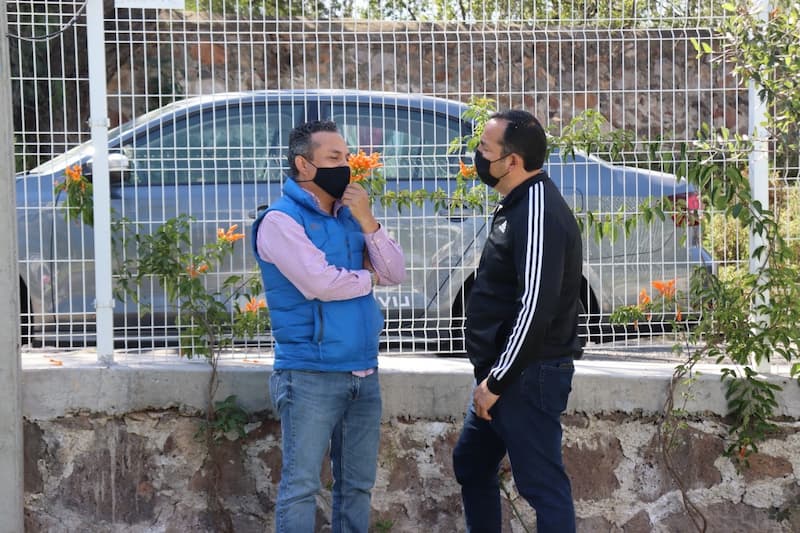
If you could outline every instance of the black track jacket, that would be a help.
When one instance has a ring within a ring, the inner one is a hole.
[[[517,186],[503,199],[495,212],[487,241],[484,247],[466,310],[466,351],[473,365],[478,383],[488,376],[488,389],[500,395],[532,361],[567,356],[580,357],[583,348],[578,336],[579,299],[582,275],[582,247],[580,231],[573,213],[550,178],[544,171]]]

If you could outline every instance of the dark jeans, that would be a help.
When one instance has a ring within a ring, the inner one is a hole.
[[[575,517],[570,483],[563,466],[561,448],[562,433],[560,415],[566,407],[574,370],[571,357],[532,363],[517,380],[510,385],[490,411],[492,422],[478,418],[471,403],[466,416],[463,429],[453,455],[455,476],[462,489],[462,497],[468,533],[499,533],[501,529],[501,512],[498,470],[502,458],[508,453],[517,490],[536,511],[538,533],[569,533],[575,531]]]

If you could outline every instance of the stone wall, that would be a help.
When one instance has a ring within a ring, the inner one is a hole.
[[[25,422],[25,466],[26,532],[146,532],[225,531],[228,524],[237,533],[272,531],[272,514],[280,472],[279,424],[266,412],[253,417],[246,439],[223,442],[213,458],[220,471],[218,486],[224,509],[210,514],[205,492],[211,479],[212,465],[195,436],[201,419],[197,416],[173,409],[134,412],[119,416],[85,413]],[[563,419],[565,430],[564,457],[573,485],[580,532],[685,532],[693,530],[677,489],[658,451],[655,418],[621,413],[595,414],[571,413]],[[675,443],[675,465],[691,495],[709,521],[709,532],[787,532],[800,530],[800,426],[787,422],[750,458],[751,467],[740,473],[729,459],[721,457],[726,429],[715,416],[688,421]],[[393,418],[383,423],[378,479],[373,498],[373,531],[387,532],[453,532],[464,531],[459,492],[451,471],[451,452],[461,427],[458,420]],[[532,512],[509,483],[510,499],[504,499],[504,532],[524,531],[510,508],[512,500],[528,524],[536,522]],[[326,488],[318,501],[318,529],[325,532],[330,515],[330,494]],[[322,487],[330,487],[330,470],[323,469]]]
[[[368,21],[333,22],[300,20],[263,22],[215,19],[193,13],[166,11],[144,28],[132,21],[113,33],[119,42],[112,56],[108,87],[111,117],[126,120],[143,108],[162,103],[162,99],[146,99],[144,95],[171,87],[175,94],[187,96],[254,89],[341,88],[421,93],[467,101],[474,95],[496,98],[499,107],[523,106],[556,126],[567,123],[574,115],[588,108],[601,112],[614,127],[636,131],[640,138],[691,138],[702,122],[747,131],[746,92],[739,91],[724,65],[714,67],[706,60],[697,60],[690,38],[712,41],[708,30],[686,29],[643,30],[586,28],[545,30],[526,24],[477,24]]]
[[[119,354],[115,365],[99,364],[93,351],[54,354],[45,352],[24,352],[22,392],[25,438],[25,501],[28,532],[243,532],[271,530],[281,456],[279,425],[272,416],[267,390],[272,364],[270,355],[225,358],[220,365],[217,401],[235,393],[238,403],[252,415],[245,439],[224,441],[211,461],[195,438],[206,401],[209,372],[206,363],[173,357]],[[674,363],[631,361],[632,352],[616,361],[590,345],[577,366],[564,424],[564,458],[572,479],[580,532],[686,532],[693,531],[677,490],[658,451],[656,421],[669,393]],[[373,500],[374,532],[463,532],[459,490],[452,476],[451,453],[457,439],[473,380],[471,364],[465,359],[382,354],[379,358],[383,404],[383,420],[378,477]],[[709,532],[800,532],[800,383],[783,375],[765,377],[780,389],[775,398],[780,430],[760,445],[749,469],[738,472],[731,460],[722,457],[727,431],[723,417],[727,410],[719,365],[698,365],[694,381],[678,385],[673,397],[688,416],[674,444],[674,466],[692,497],[709,519]],[[211,513],[205,496],[216,465],[219,469],[218,491],[224,508]],[[326,489],[318,502],[321,531],[330,515],[330,496]],[[506,533],[524,531],[505,500]],[[526,504],[515,499],[526,523],[535,520]],[[330,487],[330,470],[323,471],[322,487]]]
[[[709,29],[679,28],[640,30],[621,28],[540,28],[531,24],[487,23],[281,20],[273,21],[227,18],[189,12],[115,9],[113,0],[104,0],[108,107],[112,127],[181,97],[258,89],[341,88],[419,93],[467,101],[474,95],[496,98],[499,107],[525,107],[558,131],[578,112],[591,108],[603,114],[614,127],[634,131],[642,142],[660,139],[691,139],[701,124],[725,126],[743,133],[747,131],[747,92],[739,89],[726,64],[712,66],[707,59],[698,60],[689,39],[696,38],[715,43]],[[89,92],[85,26],[68,27],[61,38],[37,46],[11,39],[14,113],[19,155],[26,167],[42,162],[89,138]],[[9,11],[9,30],[20,35],[31,35],[30,17],[14,8]],[[63,5],[65,19],[72,15],[74,6]]]

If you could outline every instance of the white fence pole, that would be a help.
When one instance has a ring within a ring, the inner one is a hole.
[[[103,0],[89,0],[87,6],[87,35],[90,99],[90,119],[91,135],[94,148],[92,177],[93,181],[94,215],[94,251],[96,294],[96,318],[97,352],[98,361],[105,364],[113,364],[113,315],[114,301],[112,291],[112,265],[110,215],[110,188],[108,162],[108,129],[109,123],[107,106],[105,46],[103,7]]]
[[[764,126],[766,119],[766,104],[758,93],[758,88],[752,80],[749,84],[748,132],[751,136],[753,147],[749,157],[749,177],[752,199],[760,203],[764,209],[769,207],[769,156],[767,138],[768,134]],[[751,274],[759,271],[764,265],[764,260],[753,256],[754,250],[767,244],[763,237],[755,233],[751,226],[750,239],[750,261],[749,265]],[[769,0],[755,0],[756,7],[760,9],[759,17],[762,24],[768,23]],[[759,372],[767,373],[771,371],[771,364],[767,361],[763,360],[757,364],[753,361]],[[756,316],[756,320],[761,321],[764,317]],[[768,303],[768,294],[767,299],[764,303]]]
[[[24,518],[23,437],[21,397],[21,378],[19,342],[19,319],[12,311],[19,309],[18,297],[19,283],[17,260],[17,238],[15,210],[13,135],[10,74],[11,68],[7,36],[6,2],[0,2],[0,41],[4,44],[0,50],[0,123],[0,175],[4,176],[0,184],[0,195],[5,205],[0,211],[0,223],[4,229],[0,234],[0,296],[9,313],[0,323],[0,395],[0,496],[0,533],[16,533],[24,530]]]

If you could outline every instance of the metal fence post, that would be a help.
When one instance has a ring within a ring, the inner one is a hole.
[[[114,301],[112,291],[112,265],[110,215],[110,188],[108,162],[108,129],[109,123],[107,107],[105,40],[103,9],[103,0],[89,0],[87,6],[87,38],[90,98],[90,122],[92,142],[94,146],[93,165],[94,233],[94,252],[96,293],[96,318],[97,352],[98,361],[105,364],[113,364],[113,315]]]
[[[766,128],[764,127],[766,119],[766,104],[758,93],[758,88],[753,81],[749,82],[748,132],[751,136],[753,146],[749,156],[749,178],[753,202],[757,201],[766,209],[769,205],[769,157]],[[759,248],[768,244],[763,237],[755,233],[751,227],[749,243],[750,258],[749,267],[751,273],[755,273],[765,266],[764,260],[754,256],[754,251]],[[762,24],[768,23],[769,0],[755,0],[756,7],[760,10],[759,15]],[[768,373],[772,371],[770,362],[763,360],[759,362],[753,361],[759,372]],[[764,318],[756,315],[755,320],[760,323]],[[758,303],[769,303],[768,294],[765,301]]]

